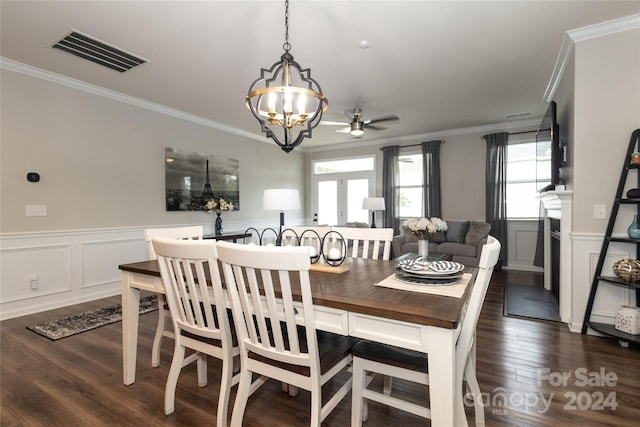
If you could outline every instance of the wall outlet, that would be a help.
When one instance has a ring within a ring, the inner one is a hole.
[[[45,205],[27,205],[25,206],[26,216],[37,216],[46,217],[47,215],[47,206]]]
[[[37,274],[31,274],[29,278],[29,285],[31,290],[37,290],[39,286],[39,279]]]
[[[593,218],[596,219],[606,219],[606,205],[602,204],[597,204],[593,206]]]

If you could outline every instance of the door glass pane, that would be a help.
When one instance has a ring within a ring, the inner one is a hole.
[[[337,181],[322,181],[318,183],[318,225],[338,225],[337,210],[337,202],[338,198]]]
[[[347,222],[362,222],[367,223],[368,214],[367,210],[362,209],[363,198],[369,197],[369,179],[351,179],[347,181]]]

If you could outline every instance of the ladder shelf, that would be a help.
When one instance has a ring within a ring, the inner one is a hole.
[[[611,242],[635,245],[635,257],[640,259],[640,239],[634,239],[626,237],[611,236],[616,223],[620,206],[630,205],[635,208],[635,213],[640,215],[640,198],[627,198],[623,192],[631,171],[636,174],[636,183],[635,188],[640,188],[640,164],[630,163],[631,156],[634,151],[640,151],[640,128],[632,133],[620,177],[615,197],[592,282],[581,333],[585,335],[590,328],[604,335],[616,338],[621,341],[636,345],[640,344],[640,335],[633,335],[617,330],[614,325],[591,321],[593,306],[600,282],[626,287],[635,290],[635,305],[640,307],[640,282],[629,282],[614,276],[601,274],[606,257]]]

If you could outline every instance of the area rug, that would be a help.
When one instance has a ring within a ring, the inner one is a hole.
[[[62,318],[56,321],[45,322],[30,326],[26,328],[51,340],[57,340],[101,327],[122,320],[122,308],[120,304],[116,304],[111,306]],[[140,299],[140,314],[148,313],[158,309],[157,298],[154,294]]]
[[[539,286],[535,286],[512,284],[507,284],[505,288],[505,315],[560,322],[558,301],[551,291],[549,291]]]

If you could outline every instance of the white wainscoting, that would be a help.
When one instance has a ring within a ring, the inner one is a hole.
[[[537,240],[538,220],[510,220],[507,227],[508,233],[508,259],[507,265],[503,268],[511,270],[518,270],[542,272],[543,268],[534,266],[533,262],[535,254]]]
[[[120,294],[120,277],[119,264],[144,260],[149,257],[143,235],[143,229],[104,229],[102,230],[90,230],[2,235],[1,240],[0,261],[1,265],[0,298],[0,319],[6,319],[114,295]],[[37,277],[38,281],[37,289],[31,289],[31,277]]]
[[[144,227],[133,228],[79,230],[33,233],[7,233],[0,235],[0,320],[12,318],[120,294],[121,284],[119,265],[148,259],[148,251],[144,236]],[[225,229],[229,232],[255,227],[260,230],[269,227],[274,227],[273,223],[261,222],[248,224],[225,222]],[[31,289],[31,277],[37,277],[38,283],[37,289]],[[203,224],[206,234],[212,227],[210,223]],[[172,224],[174,227],[193,224]],[[156,228],[161,226],[155,225],[150,227]]]
[[[572,233],[573,251],[573,277],[571,318],[569,324],[570,329],[574,332],[580,332],[595,270],[599,257],[604,235],[589,233]],[[634,295],[631,288],[600,282],[592,311],[592,320],[599,322],[611,324],[615,324],[615,312],[621,305],[635,305]],[[635,254],[630,251],[631,245],[611,243],[603,267],[602,273],[606,275],[613,275],[612,266],[617,260],[624,258],[635,258]]]

